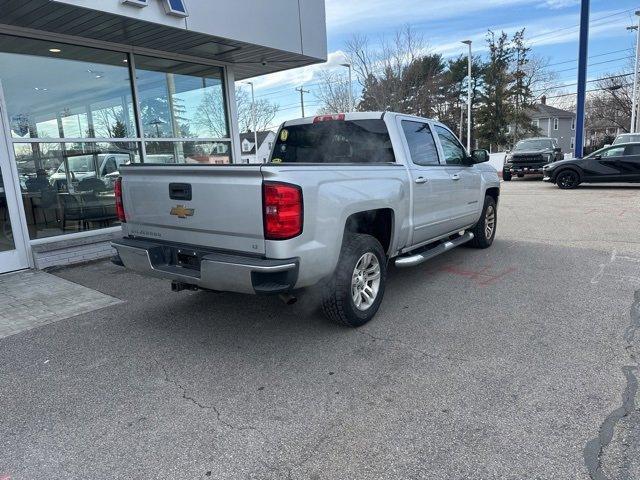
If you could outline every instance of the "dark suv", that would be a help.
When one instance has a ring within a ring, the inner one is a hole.
[[[552,138],[530,138],[519,141],[511,152],[506,154],[503,170],[503,179],[509,182],[514,174],[520,177],[530,174],[543,174],[543,165],[556,161],[563,160],[562,149],[558,147],[557,140]]]

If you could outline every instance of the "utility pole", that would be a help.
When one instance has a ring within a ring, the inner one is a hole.
[[[305,117],[304,100],[304,94],[306,93],[310,93],[310,91],[304,90],[303,87],[299,87],[299,88],[294,89],[300,93],[301,110],[303,119]]]
[[[252,106],[252,121],[254,133],[254,162],[258,164],[258,147],[257,124],[257,119],[255,98],[254,91],[254,83],[249,81],[245,82],[251,86]]]
[[[585,106],[586,96],[586,82],[588,54],[589,22],[590,6],[589,0],[581,0],[581,11],[580,24],[579,45],[578,68],[577,91],[577,108],[575,138],[575,154],[576,158],[583,158],[584,136]]]
[[[632,113],[631,118],[630,133],[636,133],[637,129],[637,125],[638,83],[638,72],[640,60],[640,11],[636,11],[634,15],[638,16],[639,22],[637,26],[629,27],[626,29],[631,30],[637,30],[636,45],[636,57],[635,62],[634,77],[632,101]]]
[[[349,97],[349,112],[353,111],[355,107],[354,103],[352,85],[352,65],[349,63],[343,63],[345,64],[341,64],[341,66],[348,68],[348,75]],[[340,112],[335,112],[338,113]]]
[[[468,88],[467,111],[467,143],[466,141],[467,148],[467,152],[470,153],[471,149],[471,122],[472,100],[472,40],[466,40],[461,43],[468,44]]]

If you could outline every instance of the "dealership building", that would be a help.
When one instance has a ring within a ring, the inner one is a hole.
[[[326,61],[326,36],[324,0],[0,0],[0,267],[0,273],[29,268],[39,268],[81,262],[110,255],[109,241],[120,234],[115,209],[114,183],[121,165],[131,163],[182,163],[221,164],[239,162],[242,155],[235,102],[234,85],[238,80]]]

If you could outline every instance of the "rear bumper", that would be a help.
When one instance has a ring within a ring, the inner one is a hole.
[[[203,289],[250,294],[274,294],[290,292],[297,282],[299,263],[298,259],[273,260],[254,257],[197,250],[197,247],[177,245],[137,239],[125,238],[112,243],[125,267],[142,274],[192,285]]]

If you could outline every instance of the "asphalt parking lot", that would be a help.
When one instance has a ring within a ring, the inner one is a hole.
[[[59,270],[55,274],[120,299],[124,302],[0,340],[0,478],[13,480],[46,478],[299,479],[530,479],[640,479],[640,399],[638,394],[640,329],[640,186],[586,186],[568,192],[532,179],[503,183],[497,240],[488,251],[460,248],[410,270],[391,270],[384,302],[376,319],[358,331],[327,324],[310,295],[287,308],[278,299],[198,292],[172,294],[166,282],[143,278],[105,262]]]

